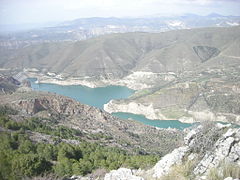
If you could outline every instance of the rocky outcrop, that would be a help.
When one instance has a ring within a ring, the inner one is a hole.
[[[240,129],[230,129],[214,144],[215,149],[214,151],[208,152],[207,152],[203,158],[198,164],[194,170],[193,172],[196,176],[197,175],[207,174],[210,169],[212,168],[216,168],[222,161],[226,161],[231,163],[236,162],[240,164]]]
[[[19,100],[19,101],[17,104],[21,109],[27,113],[32,115],[45,110],[49,110],[56,113],[66,115],[76,115],[81,114],[81,113],[84,109],[85,106],[84,106],[77,102],[69,98],[62,97],[60,96],[41,96],[43,97],[39,97],[28,99]]]
[[[19,87],[20,83],[20,82],[12,77],[8,76],[5,76],[0,74],[0,94],[12,93]]]
[[[121,168],[117,170],[112,170],[111,172],[106,174],[104,178],[104,180],[144,180],[143,178],[135,175],[134,174],[132,170],[125,168]]]
[[[236,128],[232,129],[232,128],[228,129],[227,132],[222,135],[215,143],[213,141],[212,147],[206,150],[203,157],[201,155],[192,153],[198,140],[198,137],[205,127],[199,126],[199,127],[190,131],[184,139],[186,145],[177,149],[176,149],[171,153],[165,156],[154,166],[153,171],[153,177],[159,178],[169,173],[171,169],[175,165],[183,163],[183,159],[188,159],[197,161],[193,173],[198,179],[206,179],[206,175],[209,173],[210,169],[220,167],[222,162],[232,163],[236,163],[240,165],[240,129]],[[217,129],[220,131],[228,126],[219,125]],[[207,144],[204,145],[207,146]]]
[[[167,174],[168,173],[169,173],[171,167],[177,164],[178,164],[182,163],[183,159],[189,151],[191,149],[187,146],[183,147],[180,147],[176,149],[171,153],[165,156],[154,166],[153,170],[154,172],[153,177],[158,178]]]
[[[232,128],[228,125],[217,124],[213,126],[207,125],[201,125],[193,129],[188,132],[184,139],[184,146],[178,148],[174,150],[170,153],[166,155],[151,169],[147,171],[142,170],[134,171],[127,169],[119,169],[111,172],[105,176],[105,180],[116,179],[131,179],[132,175],[134,180],[135,176],[141,179],[142,176],[145,180],[160,179],[173,171],[174,167],[178,166],[179,167],[184,166],[184,163],[189,162],[195,162],[191,165],[192,173],[191,177],[194,177],[194,180],[208,180],[208,174],[211,169],[215,168],[221,171],[222,166],[222,162],[232,164],[236,164],[240,170],[240,128]],[[217,139],[210,137],[219,132],[222,132],[223,134],[220,133]],[[196,145],[201,141],[207,141],[205,142],[201,142],[199,149],[196,149]],[[210,146],[202,149],[205,151],[200,152],[201,146]],[[224,177],[228,180],[235,180],[234,178],[230,177]],[[124,176],[123,172],[128,175]],[[206,142],[211,141],[209,145],[208,142]]]

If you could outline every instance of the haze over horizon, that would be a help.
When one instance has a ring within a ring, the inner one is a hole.
[[[236,0],[170,0],[166,2],[165,0],[134,0],[130,1],[124,0],[50,0],[52,1],[44,0],[40,1],[34,0],[1,0],[0,7],[0,24],[17,24],[36,23],[59,22],[80,18],[95,17],[139,17],[155,15],[171,15],[191,13],[201,15],[206,15],[212,13],[216,13],[224,15],[240,15],[240,1]]]

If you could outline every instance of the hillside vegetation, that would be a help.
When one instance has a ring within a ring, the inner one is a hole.
[[[59,177],[75,175],[85,175],[92,172],[95,169],[100,168],[108,170],[115,169],[124,166],[135,168],[143,168],[155,164],[159,157],[156,155],[132,155],[119,148],[104,147],[97,143],[91,143],[81,139],[82,133],[81,131],[68,128],[63,126],[58,128],[51,128],[51,126],[44,123],[42,119],[27,119],[21,122],[17,122],[11,119],[10,115],[17,112],[7,107],[0,107],[0,124],[1,128],[0,133],[0,177],[2,180],[13,179],[21,179],[28,176],[29,177],[52,173]],[[50,135],[56,139],[51,143],[50,141],[44,142],[33,142],[30,133],[38,133]],[[70,143],[72,138],[79,142],[75,144]],[[61,143],[62,139],[68,139],[69,141]]]

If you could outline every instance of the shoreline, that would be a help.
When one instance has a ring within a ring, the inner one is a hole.
[[[111,100],[106,104],[104,104],[104,110],[109,113],[116,112],[130,113],[138,115],[144,115],[147,119],[152,120],[177,120],[182,123],[186,123],[190,124],[198,122],[202,122],[204,118],[213,121],[217,121],[229,123],[233,123],[228,121],[227,122],[227,117],[234,117],[236,124],[240,124],[240,117],[233,114],[213,114],[212,112],[208,112],[204,111],[200,112],[196,111],[196,112],[189,111],[188,114],[191,116],[184,116],[177,118],[168,118],[162,114],[160,109],[154,109],[152,105],[144,105],[134,102],[129,103],[131,104],[127,104],[121,103],[122,104],[115,103]],[[85,86],[91,88],[104,87],[112,85],[115,86],[124,86],[130,89],[137,90],[145,89],[149,86],[145,84],[134,84],[133,80],[131,81],[121,80],[117,79],[111,80],[94,80],[90,77],[74,78],[61,79],[61,77],[57,78],[48,76],[41,73],[36,74],[35,72],[33,73],[27,73],[29,78],[37,78],[40,84],[43,83],[55,84],[64,86],[75,85],[80,85]]]
[[[70,78],[67,80],[60,80],[53,78],[47,76],[37,75],[35,73],[31,74],[28,74],[28,77],[31,78],[35,78],[39,81],[38,84],[45,83],[60,85],[64,86],[75,85],[80,85],[85,86],[90,88],[105,87],[110,85],[123,86],[130,88],[124,84],[119,83],[119,82],[107,83],[105,82],[113,82],[111,81],[105,81],[103,84],[103,81],[97,81],[99,82],[93,81],[93,82],[85,80],[82,80],[74,78]],[[162,120],[160,121],[169,120],[176,120],[180,122],[185,123],[191,124],[193,122],[189,122],[181,121],[177,119],[171,119],[167,118],[164,116],[159,117],[157,116],[153,117],[150,112],[148,115],[147,115],[141,112],[142,113],[138,113],[131,111],[120,111],[121,112],[126,113],[130,113],[138,115],[142,115],[146,117],[148,119],[152,121],[157,121]],[[103,109],[103,110],[111,114],[111,112],[110,112],[104,108]],[[111,99],[107,104],[112,101]],[[106,104],[103,105],[106,106]],[[118,111],[116,111],[116,112],[120,112]]]
[[[176,77],[176,75],[171,72],[167,73],[160,73],[144,72],[136,71],[138,72],[133,72],[130,74],[122,78],[108,79],[99,76],[97,80],[95,77],[84,76],[80,77],[71,77],[63,78],[63,76],[64,75],[47,72],[49,73],[42,73],[38,70],[33,71],[25,70],[24,73],[30,78],[37,78],[40,84],[41,83],[48,83],[62,85],[81,85],[86,86],[91,88],[104,87],[111,85],[120,86],[124,86],[134,90],[141,90],[151,88],[155,86],[154,82],[160,81],[169,82],[173,81]]]
[[[94,88],[110,86],[124,86],[130,89],[135,90],[139,90],[147,88],[151,88],[150,87],[142,84],[133,85],[133,83],[131,82],[123,82],[123,81],[118,79],[110,80],[91,80],[89,81],[85,79],[81,80],[81,79],[70,78],[62,80],[53,78],[45,77],[47,76],[42,77],[36,76],[29,76],[29,78],[37,78],[39,84],[44,83],[54,84],[59,85],[65,86],[74,85],[80,85],[85,86],[90,88]]]
[[[180,122],[190,124],[195,123],[197,122],[192,120],[194,119],[180,119],[168,118],[162,114],[159,110],[153,108],[153,106],[151,103],[149,106],[145,106],[141,104],[133,102],[132,102],[128,104],[118,104],[114,103],[114,100],[112,100],[106,104],[104,104],[104,110],[109,113],[115,113],[119,112],[128,113],[139,115],[143,115],[146,118],[153,121],[163,120],[161,121],[167,120],[165,121],[171,120],[175,120]]]
[[[235,124],[240,125],[240,116],[233,114],[225,113],[221,113],[215,114],[209,111],[190,111],[186,112],[191,116],[184,116],[177,118],[168,118],[162,114],[160,109],[154,109],[152,104],[148,105],[148,106],[140,104],[141,103],[132,102],[125,104],[121,103],[121,104],[116,103],[112,100],[106,104],[104,104],[104,110],[107,112],[111,113],[115,113],[119,112],[136,114],[145,116],[147,119],[152,120],[176,120],[181,122],[182,123],[192,124],[194,123],[203,122],[206,120],[204,119],[209,119],[210,122],[216,122],[231,123]],[[231,122],[229,122],[227,117],[230,117],[235,119],[235,121]]]

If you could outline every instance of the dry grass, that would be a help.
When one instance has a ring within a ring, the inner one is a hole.
[[[223,180],[228,177],[231,177],[235,179],[236,178],[240,178],[240,166],[235,163],[230,163],[222,162],[220,166],[217,168],[213,168],[209,171],[208,178],[210,180]]]
[[[235,163],[230,163],[222,162],[219,167],[215,168],[212,168],[209,172],[207,176],[207,180],[223,180],[228,177],[236,178],[240,178],[240,166]],[[180,165],[178,165],[174,166],[168,174],[160,178],[159,180],[194,180],[195,178],[196,177],[192,174],[195,163],[195,162],[190,161],[186,161],[186,162]]]
[[[182,164],[178,165],[177,165],[173,167],[172,168],[169,174],[166,175],[160,178],[160,180],[190,180],[194,179],[194,177],[192,173],[195,163],[194,161],[187,161]]]

